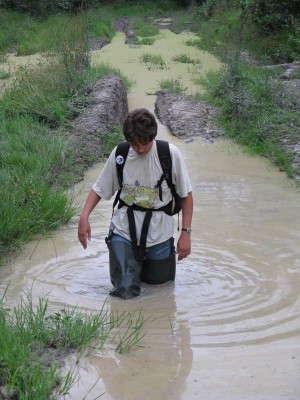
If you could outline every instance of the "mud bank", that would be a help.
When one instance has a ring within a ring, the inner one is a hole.
[[[199,138],[208,142],[212,142],[214,137],[215,138],[222,134],[222,130],[217,124],[216,119],[218,115],[218,111],[204,102],[186,98],[181,95],[177,95],[167,90],[164,90],[157,92],[157,99],[155,103],[155,112],[161,123],[167,127],[173,135],[186,140],[191,141]]]
[[[120,128],[128,112],[128,101],[125,87],[121,79],[115,75],[110,75],[98,81],[89,96],[89,105],[73,122],[73,128],[69,134],[74,151],[72,156],[74,163],[84,165],[86,168],[99,160],[102,149],[101,135],[106,134],[114,128]]]

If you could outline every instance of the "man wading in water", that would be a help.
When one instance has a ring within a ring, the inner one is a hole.
[[[110,276],[114,288],[109,294],[127,299],[140,295],[141,283],[160,284],[175,279],[176,265],[175,251],[173,235],[174,231],[174,213],[178,212],[178,207],[174,211],[174,199],[180,200],[182,209],[182,229],[177,244],[178,261],[190,255],[191,249],[191,227],[193,207],[192,187],[182,155],[175,145],[154,139],[157,135],[157,125],[154,115],[142,108],[129,113],[123,125],[123,133],[126,140],[123,144],[128,149],[123,153],[119,151],[119,146],[112,151],[104,167],[94,185],[87,199],[79,221],[78,232],[78,238],[83,247],[87,249],[87,242],[91,237],[91,228],[89,222],[89,215],[102,198],[108,200],[118,191],[117,197],[114,205],[118,204],[118,208],[114,209],[106,242],[109,250]],[[169,153],[162,156],[160,148],[163,143],[169,148]]]

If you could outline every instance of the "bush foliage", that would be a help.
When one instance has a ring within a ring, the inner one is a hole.
[[[0,0],[0,8],[8,9],[31,14],[37,16],[45,16],[52,13],[68,11],[69,12],[77,12],[90,7],[96,7],[110,5],[118,5],[123,4],[134,5],[138,2],[131,0],[124,1],[116,0],[107,1],[95,0],[52,0],[54,1],[46,0]],[[190,0],[176,0],[164,2],[160,0],[155,0],[151,2],[160,5],[163,3],[167,3],[168,7],[172,2],[175,7],[187,7],[193,2]],[[139,1],[139,4],[145,3],[149,3],[149,0],[147,1]]]

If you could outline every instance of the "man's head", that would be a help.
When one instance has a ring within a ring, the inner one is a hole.
[[[157,123],[155,119],[154,115],[147,110],[143,108],[139,108],[130,112],[126,118],[123,125],[123,133],[126,140],[132,145],[137,144],[141,145],[145,145],[153,141],[157,134]]]

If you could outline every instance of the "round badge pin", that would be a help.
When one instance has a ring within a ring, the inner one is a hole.
[[[124,159],[123,156],[119,155],[116,157],[116,162],[119,166],[120,165],[124,163]]]

